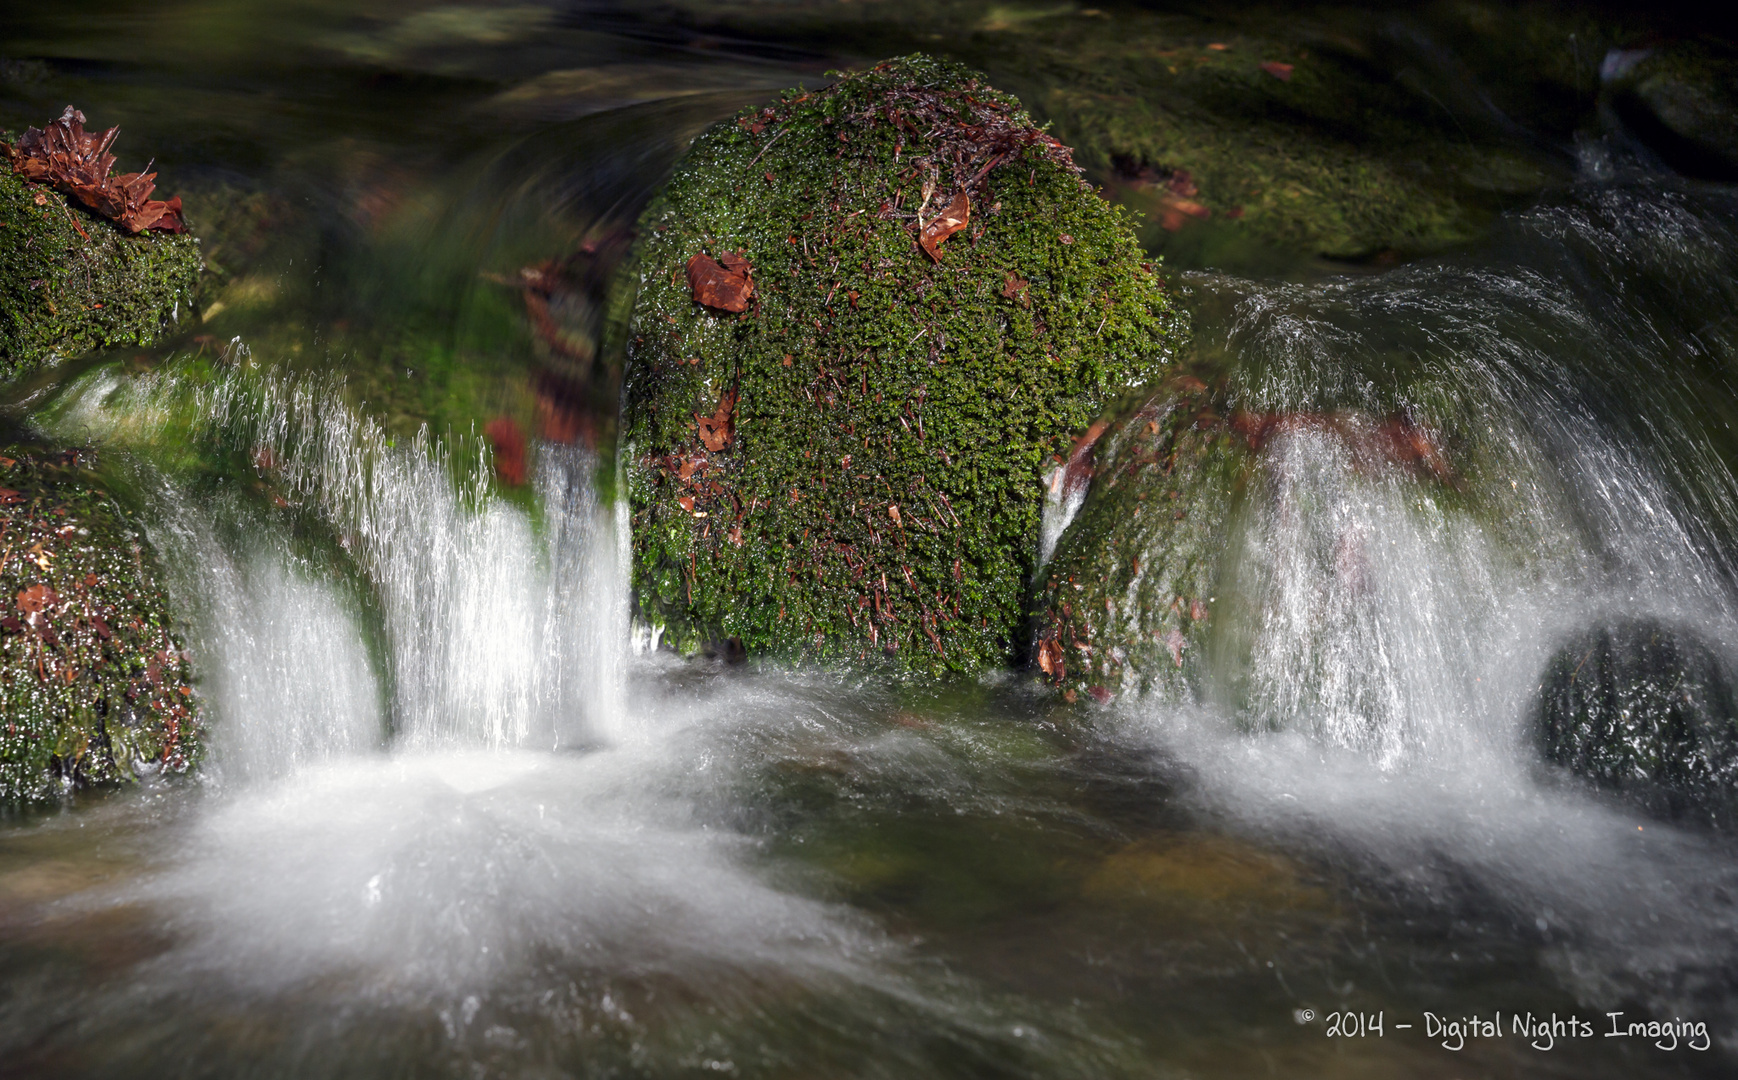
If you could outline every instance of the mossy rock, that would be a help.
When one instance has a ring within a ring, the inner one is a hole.
[[[1127,218],[1084,185],[1066,150],[1034,128],[1017,103],[958,66],[915,56],[886,63],[815,93],[789,92],[777,103],[704,132],[640,222],[637,299],[627,342],[624,452],[633,522],[633,582],[637,616],[683,652],[721,644],[784,660],[864,662],[920,672],[971,672],[1015,658],[1050,460],[1119,393],[1161,375],[1187,327],[1136,243]],[[698,304],[683,271],[695,257],[748,259],[756,292],[750,308],[732,315]],[[968,189],[969,224],[926,255],[916,231]]]
[[[1630,128],[1676,170],[1691,176],[1728,181],[1738,179],[1738,57],[1700,44],[1681,43],[1652,50],[1615,55],[1608,94],[1613,106]]]
[[[186,771],[199,757],[201,725],[187,662],[172,627],[168,605],[149,546],[87,466],[88,454],[12,449],[0,450],[0,723],[0,805],[52,799],[71,789],[132,780],[151,773]]]
[[[1535,736],[1545,759],[1607,791],[1619,792],[1667,818],[1702,817],[1729,822],[1738,797],[1738,695],[1714,651],[1694,633],[1648,619],[1629,619],[1580,633],[1559,648],[1547,665],[1534,718]]]
[[[1572,161],[1557,149],[1595,109],[1599,58],[1620,32],[1608,19],[1543,6],[1439,5],[1381,19],[1355,8],[1154,11],[1135,6],[1022,5],[983,0],[920,4],[894,0],[848,6],[678,0],[658,9],[661,22],[682,11],[697,35],[733,34],[808,46],[842,38],[841,19],[852,25],[849,38],[872,49],[933,48],[975,67],[1026,103],[1117,201],[1147,216],[1142,241],[1174,262],[1266,272],[1289,270],[1316,257],[1389,260],[1477,241],[1497,212],[1548,187],[1573,182]]]
[[[0,168],[0,379],[12,379],[35,368],[97,349],[129,345],[148,346],[160,340],[183,314],[190,314],[201,269],[199,243],[192,236],[151,233],[128,237],[107,221],[70,206],[59,192],[27,182],[9,170]]]
[[[1229,427],[1210,389],[1187,375],[1077,455],[1056,482],[1058,486],[1091,481],[1083,500],[1043,571],[1037,589],[1037,659],[1047,679],[1072,699],[1081,690],[1104,702],[1124,693],[1144,692],[1173,702],[1191,700],[1199,685],[1227,526],[1236,502],[1259,465],[1246,437]]]

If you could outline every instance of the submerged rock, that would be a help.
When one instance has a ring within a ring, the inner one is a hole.
[[[0,379],[14,378],[40,366],[96,349],[126,345],[150,346],[161,338],[183,312],[190,312],[201,268],[199,242],[191,236],[149,231],[130,237],[110,222],[73,207],[60,193],[44,185],[29,183],[0,163]]]
[[[639,288],[628,345],[624,451],[633,524],[633,580],[637,617],[684,652],[735,641],[751,655],[820,660],[883,660],[902,670],[971,671],[1013,658],[1036,553],[1047,462],[1115,396],[1161,373],[1185,326],[1135,242],[1128,220],[1085,186],[1066,149],[1033,126],[1016,102],[957,66],[911,56],[743,115],[705,132],[640,223]]]
[[[1738,785],[1738,699],[1726,671],[1713,650],[1695,635],[1651,619],[1628,620],[1583,633],[1559,648],[1547,666],[1534,724],[1545,759],[1603,788],[1631,795],[1653,810],[1675,818],[1693,814],[1727,817]]]
[[[152,552],[78,452],[46,453],[10,448],[0,452],[0,721],[0,804],[42,800],[73,788],[125,781],[161,771],[184,771],[199,757],[200,722],[186,661],[174,632]]]

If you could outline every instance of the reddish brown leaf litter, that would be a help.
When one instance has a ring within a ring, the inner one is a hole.
[[[968,195],[963,191],[956,194],[944,210],[921,229],[918,243],[933,260],[940,262],[939,245],[948,238],[966,227],[969,222],[970,202]]]
[[[1267,61],[1260,64],[1261,69],[1281,81],[1290,81],[1294,68],[1292,64],[1275,61]]]
[[[707,307],[723,311],[739,313],[747,310],[754,293],[751,263],[739,253],[725,252],[716,260],[704,254],[696,254],[687,265],[687,277],[694,300]]]
[[[734,435],[733,412],[737,394],[733,388],[724,392],[713,416],[694,415],[702,443],[709,451],[718,452],[726,448],[732,440]]]
[[[69,104],[61,117],[42,129],[29,128],[15,144],[1,144],[15,172],[32,181],[47,184],[98,215],[113,221],[131,235],[149,229],[175,233],[185,232],[179,196],[166,201],[151,199],[156,172],[110,175],[115,159],[109,151],[119,131],[115,126],[97,135],[84,132],[85,115]]]
[[[496,475],[501,483],[507,486],[522,486],[527,480],[527,449],[525,437],[518,424],[510,418],[502,416],[490,421],[483,431],[492,444]]]

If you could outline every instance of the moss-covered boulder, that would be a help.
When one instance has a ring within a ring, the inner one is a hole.
[[[49,799],[74,788],[121,782],[152,773],[185,770],[198,758],[200,723],[186,660],[171,627],[167,597],[160,586],[152,552],[78,452],[43,452],[12,447],[0,450],[0,754],[0,805]]]
[[[633,525],[633,583],[638,617],[683,651],[719,644],[785,660],[883,661],[905,671],[971,671],[1014,658],[1037,547],[1045,470],[1112,397],[1162,373],[1185,325],[1135,242],[1127,216],[1104,203],[1081,179],[1067,150],[1033,126],[1018,104],[958,66],[911,56],[737,117],[704,133],[641,220],[637,298],[628,339],[624,448]]]
[[[1038,585],[1035,660],[1046,679],[1072,698],[1082,690],[1102,701],[1126,692],[1145,692],[1172,700],[1188,700],[1197,684],[1205,650],[1201,647],[1214,607],[1214,588],[1232,506],[1258,466],[1247,433],[1235,430],[1204,383],[1186,375],[1091,445],[1082,447],[1053,480],[1057,504],[1076,501],[1078,508],[1045,566]]]
[[[136,236],[127,236],[111,223],[72,206],[52,187],[28,183],[0,162],[0,379],[9,379],[56,360],[105,347],[154,344],[182,316],[190,313],[201,267],[198,241],[190,236],[148,231]]]
[[[1609,791],[1616,791],[1667,817],[1706,816],[1715,821],[1729,820],[1738,795],[1738,695],[1716,653],[1695,634],[1651,619],[1632,619],[1582,632],[1563,644],[1548,662],[1534,716],[1535,736],[1545,759]]]

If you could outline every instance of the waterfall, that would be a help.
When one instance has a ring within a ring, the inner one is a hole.
[[[177,597],[192,616],[197,668],[209,685],[214,724],[262,731],[218,740],[257,770],[262,755],[297,761],[301,746],[355,747],[381,720],[361,717],[384,700],[384,722],[398,746],[429,749],[444,746],[531,747],[623,738],[620,660],[627,624],[621,528],[614,508],[596,496],[597,456],[580,448],[545,446],[535,476],[536,514],[490,491],[488,450],[430,438],[426,430],[399,446],[379,424],[350,407],[332,382],[238,370],[199,380],[170,369],[128,380],[102,371],[71,389],[55,420],[62,433],[134,450],[145,460],[186,453],[243,455],[285,508],[276,516],[240,497],[237,478],[215,482],[230,493],[215,499],[159,474],[151,534],[177,569]],[[289,550],[287,513],[307,513],[330,535],[323,581]],[[279,719],[295,700],[336,702],[323,722]],[[332,585],[349,573],[360,586],[361,600],[343,604]],[[382,656],[371,660],[367,642],[372,618]]]

